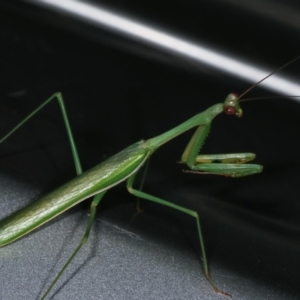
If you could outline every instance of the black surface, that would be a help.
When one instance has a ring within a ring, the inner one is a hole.
[[[110,33],[31,6],[24,2],[1,1],[1,55],[0,59],[1,133],[3,135],[42,101],[57,91],[63,92],[84,169],[89,168],[141,138],[146,139],[162,133],[209,106],[223,100],[229,92],[243,92],[249,85],[239,80],[216,73],[203,73],[200,66],[193,66],[180,59]],[[266,167],[261,175],[235,179],[220,178],[215,176],[197,176],[180,172],[183,166],[176,164],[191,133],[182,136],[161,148],[153,157],[144,191],[198,211],[201,217],[212,275],[219,287],[232,294],[235,299],[297,299],[299,294],[299,193],[299,149],[300,108],[298,103],[285,99],[251,102],[243,104],[244,114],[242,119],[220,116],[215,120],[209,137],[203,149],[203,153],[254,152],[258,155],[256,161]],[[198,244],[194,220],[168,209],[144,202],[144,213],[134,218],[134,201],[122,184],[111,191],[99,209],[97,221],[90,242],[53,291],[52,299],[222,299],[214,293],[201,272]],[[148,4],[132,1],[110,1],[111,8],[137,16],[142,20],[166,28],[171,32],[209,44],[217,49],[274,69],[300,53],[297,18],[284,18],[283,9],[276,9],[280,2],[275,2],[264,11],[261,1],[251,8],[218,1],[203,2],[152,2]],[[47,108],[0,147],[1,179],[1,216],[4,216],[72,178],[75,174],[60,113],[55,103]],[[1,299],[38,299],[75,246],[84,229],[87,207],[79,206],[48,225],[0,251],[1,267]],[[299,62],[283,72],[297,75]],[[291,2],[284,4],[296,14],[299,7]],[[270,94],[258,88],[251,95],[263,95]]]

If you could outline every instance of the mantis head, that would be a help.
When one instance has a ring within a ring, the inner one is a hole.
[[[239,99],[240,99],[237,94],[231,93],[226,98],[224,102],[223,111],[225,113],[229,115],[236,115],[237,117],[241,117],[243,113],[243,112],[239,104]]]

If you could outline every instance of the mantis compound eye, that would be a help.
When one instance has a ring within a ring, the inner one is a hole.
[[[224,110],[223,108],[224,113],[228,114],[229,115],[235,115],[236,113],[236,108],[232,106],[224,106]]]

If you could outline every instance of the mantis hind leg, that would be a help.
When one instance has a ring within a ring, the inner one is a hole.
[[[59,104],[62,114],[66,129],[71,149],[77,175],[81,174],[82,173],[82,169],[79,157],[76,146],[71,129],[66,111],[63,98],[61,92],[60,94],[59,92],[54,94],[34,110],[17,125],[1,139],[0,140],[0,144],[6,140],[9,137],[17,130],[36,114],[45,106],[51,102],[53,100],[57,100]]]
[[[96,214],[96,210],[98,205],[106,192],[107,191],[104,191],[94,196],[90,208],[90,214],[85,232],[79,244],[65,264],[50,285],[47,290],[42,297],[41,300],[44,300],[50,292],[60,277],[66,269],[70,264],[77,254],[82,247],[87,241],[90,233],[90,231],[94,222]]]
[[[76,171],[77,175],[80,175],[82,173],[82,169],[79,157],[74,139],[67,114],[63,98],[61,93],[55,93],[34,110],[18,124],[1,139],[0,138],[0,143],[4,142],[9,137],[43,108],[53,100],[57,100],[59,104],[61,110],[69,141],[71,149]],[[105,193],[105,191],[94,196],[90,208],[90,214],[85,232],[79,244],[53,281],[41,299],[45,299],[52,289],[60,277],[72,261],[83,245],[85,244],[88,239],[90,232],[92,226],[95,218],[96,210],[97,206],[100,202]]]
[[[211,278],[207,260],[204,242],[199,215],[196,211],[180,206],[168,201],[135,189],[134,190],[133,185],[135,178],[136,174],[135,174],[128,178],[127,183],[127,188],[129,192],[137,197],[154,202],[162,205],[167,206],[187,214],[195,218],[198,233],[200,248],[201,248],[203,263],[204,274],[216,293],[224,295],[231,297],[231,295],[218,289],[216,285]]]

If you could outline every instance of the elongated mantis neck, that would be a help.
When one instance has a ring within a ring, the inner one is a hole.
[[[189,119],[183,123],[172,129],[158,136],[148,140],[147,141],[148,146],[151,147],[153,152],[162,145],[166,143],[174,138],[179,135],[185,132],[194,127],[199,126],[206,124],[208,124],[219,114],[224,111],[223,110],[224,105],[223,103],[219,103],[210,107],[206,110],[205,111],[200,113]]]

